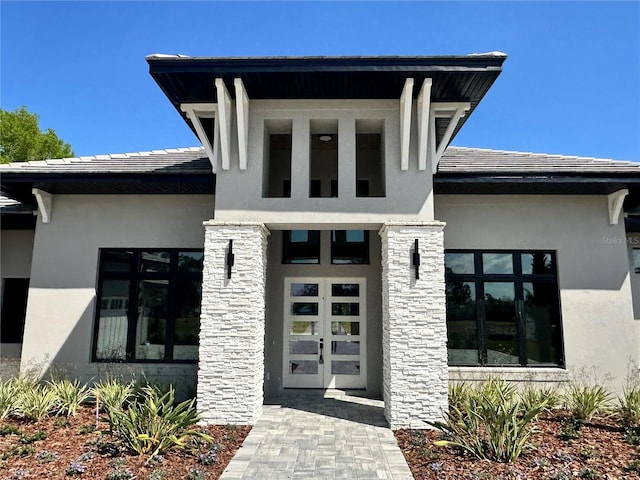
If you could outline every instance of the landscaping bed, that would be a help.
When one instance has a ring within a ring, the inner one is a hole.
[[[625,440],[625,431],[613,417],[597,416],[582,427],[580,438],[564,440],[560,436],[563,422],[568,416],[567,412],[557,411],[549,415],[544,415],[535,423],[539,431],[530,438],[530,445],[514,463],[504,463],[478,459],[451,447],[436,447],[433,442],[441,439],[441,432],[434,430],[397,430],[395,435],[416,480],[447,479],[488,479],[528,479],[573,479],[577,478],[598,479],[640,479],[640,450]]]
[[[172,449],[149,462],[150,455],[135,455],[120,446],[116,438],[108,434],[108,424],[101,420],[96,431],[95,408],[83,405],[75,416],[55,416],[36,421],[16,420],[12,419],[0,421],[0,446],[0,455],[7,457],[0,462],[0,479],[64,479],[75,478],[91,480],[133,480],[214,479],[218,478],[249,432],[249,427],[218,426],[196,427],[199,431],[208,433],[213,439],[212,443],[201,441],[194,437],[188,443],[184,450]],[[6,433],[15,428],[20,433]]]

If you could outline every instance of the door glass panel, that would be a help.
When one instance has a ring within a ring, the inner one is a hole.
[[[290,354],[318,354],[318,341],[296,340],[290,340]]]
[[[359,303],[332,303],[332,315],[337,316],[355,316],[359,315]]]
[[[331,341],[331,353],[338,355],[360,355],[360,341]]]
[[[347,284],[332,284],[332,296],[336,297],[340,296],[359,297],[359,284],[345,283]]]
[[[513,274],[513,257],[511,253],[482,253],[483,271],[484,274]]]
[[[317,335],[319,334],[317,322],[313,321],[291,321],[290,335]]]
[[[360,375],[360,361],[353,361],[333,360],[331,363],[331,373],[339,375]]]
[[[168,314],[168,280],[142,280],[139,286],[139,310],[136,341],[136,359],[164,359],[166,321]]]
[[[474,261],[474,253],[445,253],[445,263],[446,273],[455,274],[474,274],[475,270]]]
[[[446,310],[447,318],[447,331],[448,361],[453,364],[479,364],[475,303],[476,299],[475,283],[467,282],[449,281],[446,286],[446,292],[447,306]]]
[[[333,335],[360,335],[360,322],[331,322],[331,329]]]
[[[301,316],[303,315],[318,316],[318,303],[312,302],[307,303],[293,302],[291,306],[291,314]]]
[[[318,296],[318,283],[292,283],[291,288],[290,294],[292,297],[305,296]]]
[[[318,372],[318,360],[296,360],[289,362],[289,373],[294,374],[307,374],[316,375]]]
[[[526,275],[529,274],[553,274],[552,256],[548,253],[528,253],[521,256],[522,273]]]
[[[509,282],[484,282],[484,289],[486,324],[487,362],[492,365],[515,364],[520,364],[517,336],[517,327],[515,311],[515,305],[514,284]]]
[[[198,344],[200,324],[201,284],[201,280],[189,279],[179,279],[176,283],[175,308],[174,350],[173,355],[174,359],[179,360],[194,360],[198,358]]]
[[[555,284],[539,282],[523,283],[524,307],[524,317],[526,336],[526,348],[527,364],[544,363],[560,364],[562,360],[560,352],[561,330],[557,304],[557,291]]]

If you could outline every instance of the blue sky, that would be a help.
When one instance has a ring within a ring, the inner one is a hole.
[[[324,55],[456,55],[499,50],[509,54],[499,78],[455,140],[453,145],[598,157],[640,161],[640,2],[159,2],[22,2],[0,1],[0,106],[11,111],[21,105],[40,115],[41,127],[52,128],[81,155],[128,152],[198,145],[197,140],[149,76],[145,56],[152,53],[176,53],[205,56]]]

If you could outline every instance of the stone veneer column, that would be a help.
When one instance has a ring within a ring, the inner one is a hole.
[[[439,222],[419,223],[387,223],[380,230],[382,243],[383,387],[385,406],[385,415],[392,429],[430,427],[424,422],[441,419],[447,408],[448,382],[445,281],[444,276],[444,248],[443,229],[446,224]],[[421,264],[419,268],[420,278],[416,280],[412,258],[414,239],[418,239]]]
[[[236,222],[218,222],[213,220],[204,223],[205,235],[197,397],[198,409],[203,423],[224,424],[254,424],[262,413],[263,398],[265,314],[266,262],[267,229],[262,223]],[[232,238],[235,259],[231,279],[227,279],[226,256]]]

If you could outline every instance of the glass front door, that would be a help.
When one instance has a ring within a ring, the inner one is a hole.
[[[288,388],[366,388],[366,283],[364,278],[308,278],[286,278],[284,288],[284,362],[283,387]]]

